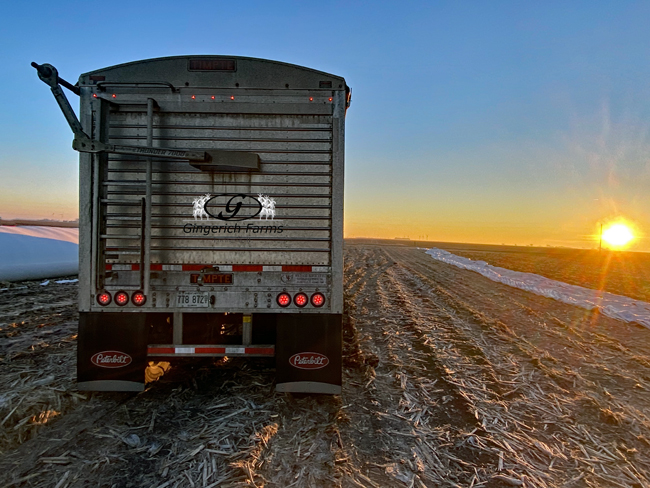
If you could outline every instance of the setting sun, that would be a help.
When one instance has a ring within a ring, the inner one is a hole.
[[[622,247],[628,244],[634,237],[629,227],[624,224],[619,223],[609,226],[602,234],[602,239],[612,247]]]

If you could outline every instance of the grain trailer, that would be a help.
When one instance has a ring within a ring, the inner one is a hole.
[[[342,253],[345,114],[350,102],[350,91],[343,78],[307,68],[269,60],[230,56],[177,56],[126,63],[82,74],[75,86],[60,78],[54,66],[33,64],[42,80],[49,85],[74,134],[73,148],[80,152],[80,238],[78,366],[78,389],[96,391],[143,391],[147,363],[181,357],[276,357],[276,391],[338,394],[341,390]],[[80,96],[79,119],[71,109],[61,85]]]

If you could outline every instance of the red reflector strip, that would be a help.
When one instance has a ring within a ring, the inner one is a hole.
[[[131,266],[131,270],[135,271],[139,271],[140,269],[140,265],[138,264],[132,264]]]
[[[245,354],[264,354],[273,355],[274,353],[274,349],[272,348],[245,348]]]
[[[212,266],[201,265],[197,265],[183,264],[182,267],[182,271],[199,271],[207,267],[211,267]]]
[[[149,355],[162,354],[174,354],[176,350],[172,347],[149,347],[148,349],[148,353]]]
[[[233,265],[232,268],[233,272],[241,271],[250,272],[259,272],[263,271],[263,266],[261,265]]]
[[[161,264],[151,264],[150,267],[151,270],[154,271],[162,271],[163,269],[163,265]]]
[[[106,263],[105,268],[107,271],[112,270],[112,264],[107,264]]]
[[[198,354],[204,354],[213,353],[220,354],[225,353],[225,347],[196,347],[195,349],[195,353]]]
[[[312,266],[294,265],[288,265],[286,266],[282,266],[282,271],[285,272],[312,272]]]

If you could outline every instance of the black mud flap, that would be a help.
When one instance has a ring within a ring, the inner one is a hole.
[[[276,392],[290,392],[340,394],[342,382],[342,316],[338,314],[279,314],[277,318],[276,365]]]
[[[147,333],[145,313],[97,313],[81,312],[80,317],[78,339],[77,370],[78,389],[85,391],[144,391],[145,382],[145,369],[147,365]]]

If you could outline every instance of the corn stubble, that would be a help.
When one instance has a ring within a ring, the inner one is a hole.
[[[215,360],[152,363],[147,390],[140,394],[79,393],[75,389],[76,284],[40,288],[36,283],[16,284],[0,294],[1,330],[0,393],[0,485],[67,488],[79,486],[226,487],[417,487],[450,486],[476,487],[649,486],[650,480],[650,339],[647,330],[495,283],[473,273],[434,261],[417,249],[395,246],[347,245],[345,267],[346,315],[344,319],[344,389],[341,397],[274,394],[273,361]]]

